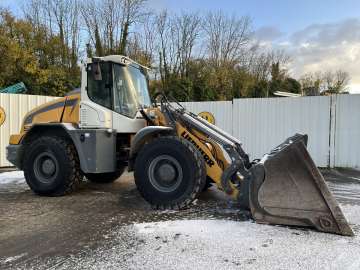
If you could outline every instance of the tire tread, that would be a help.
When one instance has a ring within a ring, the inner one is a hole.
[[[135,180],[138,189],[143,198],[144,198],[151,204],[154,209],[159,210],[164,210],[168,209],[175,210],[183,209],[189,206],[199,195],[202,191],[206,183],[206,169],[204,160],[200,152],[188,141],[184,139],[180,138],[176,136],[164,136],[157,139],[151,143],[145,145],[141,151],[139,152],[139,156],[146,152],[151,145],[155,142],[165,144],[170,141],[177,141],[184,145],[190,152],[193,156],[195,160],[196,165],[195,178],[194,176],[195,182],[194,188],[190,190],[189,194],[185,194],[186,198],[180,202],[167,203],[161,204],[155,202],[154,198],[149,197],[146,191],[146,187],[142,185],[138,185],[137,179],[138,177],[136,168],[137,168],[141,165],[135,162]]]
[[[62,196],[70,193],[74,191],[78,186],[83,179],[83,175],[80,168],[80,162],[78,157],[77,152],[73,143],[66,139],[61,137],[51,136],[43,136],[35,140],[26,144],[26,149],[30,148],[35,147],[40,144],[55,145],[60,148],[66,153],[68,161],[67,165],[70,171],[67,178],[66,176],[64,185],[60,188],[54,191],[50,192],[41,192],[34,190],[34,192],[40,195],[55,196]],[[31,152],[26,150],[23,162],[23,167],[25,168],[27,164],[32,162],[27,154]],[[30,177],[26,169],[24,169],[25,178],[30,187],[29,181]]]

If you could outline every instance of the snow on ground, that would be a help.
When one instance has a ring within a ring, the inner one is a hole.
[[[8,172],[0,173],[0,185],[3,184],[21,184],[25,182],[23,171],[10,171],[12,172]]]
[[[109,246],[100,247],[94,252],[69,259],[62,260],[56,265],[57,269],[193,269],[289,269],[341,269],[356,270],[360,269],[360,239],[359,235],[360,223],[360,206],[342,205],[345,214],[355,230],[356,237],[348,237],[278,226],[261,225],[249,221],[243,222],[220,220],[182,220],[136,224],[128,226],[119,227],[106,237],[112,242]]]
[[[345,215],[355,232],[355,237],[347,237],[307,230],[278,226],[261,225],[250,221],[241,222],[214,218],[194,220],[179,220],[145,223],[138,223],[126,226],[120,224],[103,237],[107,240],[94,250],[89,249],[79,253],[64,257],[58,256],[45,261],[40,258],[28,265],[24,269],[138,269],[204,269],[208,270],[235,269],[337,269],[360,270],[360,219],[359,186],[351,183],[329,183],[333,191],[341,201],[346,203],[351,202],[356,204],[342,204],[341,206]],[[25,182],[23,172],[15,171],[0,174],[0,184],[20,184]],[[4,259],[4,263],[10,263],[19,259],[15,256]]]
[[[23,253],[12,257],[9,257],[3,260],[3,261],[4,262],[0,261],[0,266],[2,262],[3,263],[5,263],[3,264],[9,263],[13,261],[15,261],[27,255],[27,253]]]

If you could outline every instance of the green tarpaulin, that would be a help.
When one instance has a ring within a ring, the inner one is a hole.
[[[8,93],[17,94],[24,93],[28,90],[27,89],[24,83],[22,82],[15,84],[6,88],[1,89],[0,92],[1,93]]]

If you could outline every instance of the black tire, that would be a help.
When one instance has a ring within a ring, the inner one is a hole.
[[[199,151],[188,141],[177,137],[161,137],[145,145],[138,155],[135,162],[134,172],[135,182],[140,193],[146,201],[147,201],[156,209],[181,209],[187,207],[201,192],[205,184],[206,178],[206,170],[204,160]],[[163,173],[167,171],[169,174]]]
[[[45,136],[37,139],[28,144],[26,147],[23,163],[23,168],[26,181],[30,188],[37,194],[51,196],[61,196],[72,192],[81,181],[83,177],[80,167],[78,156],[74,145],[69,141],[63,138],[55,137]]]
[[[90,181],[96,183],[110,183],[115,181],[116,180],[123,174],[125,167],[115,172],[107,173],[89,173],[85,174],[86,178]]]

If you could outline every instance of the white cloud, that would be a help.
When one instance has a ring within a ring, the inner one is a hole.
[[[351,84],[348,86],[349,92],[356,94],[360,94],[360,84]]]
[[[299,31],[293,33],[279,41],[277,37],[271,41],[267,40],[267,42],[271,42],[272,47],[285,49],[292,58],[291,71],[294,77],[299,77],[306,72],[310,72],[341,69],[348,72],[351,77],[351,83],[349,86],[349,91],[360,93],[360,19],[349,19],[338,22],[325,24],[316,24],[310,25]]]
[[[278,28],[270,26],[264,26],[266,27],[262,27],[256,30],[254,34],[255,38],[261,41],[273,41],[283,36],[285,34],[278,29]]]

